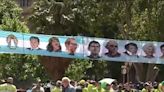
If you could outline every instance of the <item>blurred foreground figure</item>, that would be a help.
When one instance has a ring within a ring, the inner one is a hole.
[[[41,85],[41,80],[37,80],[37,84],[32,88],[32,92],[45,92],[43,87]]]
[[[5,83],[4,81],[4,83],[0,85],[0,92],[17,92],[16,87],[17,86],[13,85],[13,78],[12,77],[8,77],[6,81]]]

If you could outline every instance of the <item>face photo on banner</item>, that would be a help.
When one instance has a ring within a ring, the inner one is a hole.
[[[40,42],[40,41],[39,37],[35,36],[31,36],[29,39],[30,45],[31,46],[26,49],[31,50],[41,50],[40,46],[39,48]]]
[[[31,53],[32,54],[37,51],[38,52],[45,51],[49,52],[47,51],[47,47],[49,39],[50,36],[46,35],[42,35],[38,34],[37,35],[33,34],[24,34],[23,38],[24,36],[23,40],[24,38],[24,49],[26,54],[28,51],[29,55]],[[41,55],[45,53],[40,53]]]
[[[142,49],[143,53],[142,51],[142,56],[145,58],[151,59],[157,57],[156,54],[156,48],[157,44],[152,42],[146,42],[148,43],[143,43],[142,45]]]
[[[164,59],[164,43],[163,42],[159,42],[158,44],[157,51],[159,60],[160,59]]]
[[[94,59],[102,58],[99,56],[100,50],[100,43],[97,41],[93,40],[92,42],[91,40],[88,46],[88,51],[90,51],[90,55],[86,57],[88,57]]]
[[[164,59],[164,43],[160,45],[160,50],[162,54],[160,57],[162,59]]]
[[[11,34],[7,36],[6,41],[7,43],[9,48],[12,49],[16,49],[18,44],[18,40],[16,36],[12,34]]]
[[[84,51],[85,57],[92,59],[100,59],[101,58],[102,50],[102,45],[104,41],[103,39],[90,38],[88,37],[86,38],[85,38],[84,42],[84,46],[85,50]]]
[[[76,39],[72,37],[68,37],[70,38],[67,38],[65,42],[66,52],[70,55],[75,55],[76,51],[76,50],[78,46]]]
[[[125,45],[124,46],[125,51],[123,53],[125,56],[136,57],[138,58],[139,57],[138,52],[138,46],[136,42],[133,42],[127,41]]]
[[[119,46],[117,40],[111,39],[107,40],[107,41],[105,45],[106,52],[103,54],[106,56],[112,58],[120,57],[121,55],[121,53],[117,50],[119,50]]]
[[[2,50],[3,48],[3,51],[1,52],[8,53],[15,53],[13,52],[18,53],[22,54],[23,52],[23,35],[20,33],[12,32],[4,31],[0,31],[0,39],[1,41],[0,46]]]
[[[52,52],[61,52],[62,48],[60,44],[60,42],[58,38],[56,37],[53,37],[49,38],[49,41],[47,47],[47,51]]]

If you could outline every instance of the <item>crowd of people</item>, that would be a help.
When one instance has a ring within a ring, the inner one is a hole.
[[[110,84],[106,82],[102,82],[98,81],[99,82],[92,80],[81,80],[77,82],[77,81],[70,80],[68,77],[64,77],[60,80],[56,81],[56,83],[53,83],[49,81],[46,83],[42,83],[41,80],[37,80],[37,82],[30,88],[26,90],[21,89],[17,89],[15,85],[13,83],[13,79],[12,77],[8,77],[7,80],[2,83],[1,82],[0,88],[0,92],[164,92],[164,81],[160,82],[161,83],[153,82],[148,82],[142,83],[144,82],[136,83],[130,83],[132,82],[126,83],[119,83],[116,81],[114,81]]]

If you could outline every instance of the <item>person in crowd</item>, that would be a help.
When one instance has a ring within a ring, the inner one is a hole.
[[[145,56],[143,57],[148,58],[154,58],[155,56],[154,57],[155,52],[155,48],[154,44],[150,43],[148,43],[143,46],[143,50],[145,54]]]
[[[105,53],[105,56],[112,57],[120,57],[121,55],[118,51],[118,45],[116,41],[114,40],[109,40],[106,45],[105,47],[108,51],[109,52]]]
[[[70,83],[74,88],[76,85],[76,81],[72,80],[71,79]]]
[[[164,59],[164,45],[163,43],[160,47],[160,48],[162,55],[159,57],[162,59]]]
[[[5,83],[1,84],[0,87],[0,92],[17,92],[16,86],[14,85],[13,84],[13,78],[12,77],[8,77]]]
[[[32,92],[45,92],[44,88],[41,86],[41,81],[42,80],[38,79],[36,85],[32,88]]]
[[[61,46],[58,38],[57,37],[53,37],[49,39],[49,42],[47,46],[47,51],[52,52],[60,52],[61,50]]]
[[[88,51],[90,51],[90,55],[87,57],[94,59],[102,58],[99,56],[100,48],[100,43],[97,41],[91,41],[88,46]]]
[[[96,85],[96,81],[92,80],[90,80],[87,88],[88,90],[88,92],[97,92],[98,91]]]
[[[70,54],[68,55],[74,55],[76,51],[77,47],[78,46],[75,38],[68,38],[65,42],[66,51]]]
[[[31,47],[26,49],[31,50],[41,50],[41,48],[39,48],[39,44],[40,42],[39,38],[35,36],[31,36],[30,39],[30,45]]]
[[[102,85],[104,84],[100,82],[97,83],[97,88],[98,92],[105,92],[105,90]]]
[[[70,79],[67,77],[63,77],[62,80],[62,92],[75,92],[76,91],[74,87],[71,85],[70,84]]]
[[[62,83],[59,79],[56,83],[56,85],[52,90],[52,92],[62,92],[62,87],[61,89],[62,85]]]
[[[148,82],[146,82],[144,86],[144,87],[141,92],[152,92],[153,88],[152,90],[152,85]]]
[[[133,43],[129,43],[125,45],[125,47],[126,51],[124,53],[125,55],[138,57],[137,53],[138,49],[138,48],[137,44]]]
[[[44,88],[45,92],[51,92],[52,87],[53,87],[51,83],[51,81],[47,80],[44,86]]]
[[[18,44],[18,39],[14,36],[16,35],[11,34],[7,36],[6,41],[8,45],[9,48],[11,49],[15,49],[16,48]]]

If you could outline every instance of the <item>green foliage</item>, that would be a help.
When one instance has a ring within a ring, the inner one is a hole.
[[[0,7],[0,29],[9,31],[20,32],[27,32],[25,33],[29,32],[29,30],[25,24],[26,23],[24,23],[20,21],[20,17],[22,10],[16,3],[17,2],[15,2],[11,0],[1,0]]]
[[[61,0],[58,2],[56,2],[60,0],[40,0],[35,3],[33,10],[33,15],[29,18],[29,22],[32,26],[34,32],[39,33],[51,34],[62,35],[75,35],[92,36],[97,37],[114,38],[134,40],[142,40],[159,41],[163,41],[164,37],[164,25],[163,27],[164,19],[164,1],[160,0],[77,0],[73,1],[67,0]],[[81,78],[85,75],[81,71],[92,71],[89,73],[94,73],[90,77],[93,75],[95,76],[93,77],[98,79],[105,75],[107,72],[111,74],[109,66],[115,67],[111,70],[114,71],[111,75],[119,75],[121,71],[119,73],[120,68],[120,64],[116,64],[112,63],[107,64],[106,62],[96,62],[92,63],[92,67],[88,69],[84,68],[84,70],[80,70],[81,68],[75,66],[83,65],[83,63],[80,59],[81,62],[74,62],[70,67],[66,75],[71,76],[75,75],[76,73],[80,71],[79,75],[70,78],[77,79]],[[98,70],[101,70],[105,72],[104,74]],[[116,67],[115,66],[119,69],[112,70]],[[105,67],[109,67],[107,71]]]
[[[48,78],[45,72],[43,67],[38,60],[38,58],[37,56],[27,55],[7,54],[1,54],[0,57],[0,79],[3,79],[9,76],[10,76],[14,77],[17,82],[27,81],[34,80],[36,79],[34,78],[40,78],[44,80],[45,80]],[[10,0],[0,0],[0,29],[7,31],[11,31],[18,32],[26,33],[30,31],[29,30],[25,23],[20,21],[20,18],[22,10],[14,1]]]
[[[118,35],[118,38],[124,39],[137,40],[144,40],[157,41],[161,40],[160,38],[162,30],[159,29],[163,26],[160,25],[162,24],[158,22],[161,21],[161,20],[163,16],[160,15],[163,14],[163,5],[164,5],[163,1],[157,0],[146,0],[148,1],[142,0],[135,0],[131,1],[127,1],[117,2],[116,7],[117,7],[113,14],[116,19],[119,19],[117,23],[117,24],[121,25],[120,28],[121,34]]]
[[[5,77],[11,76],[15,78],[15,80],[20,81],[30,80],[34,80],[35,78],[40,77],[43,79],[46,79],[47,76],[43,73],[44,71],[43,67],[38,61],[37,56],[28,55],[24,55],[8,54],[1,54],[0,57],[0,79],[7,78]]]
[[[72,61],[72,62],[69,66],[65,73],[65,76],[67,76],[72,79],[77,80],[79,80],[85,77],[86,73],[86,70],[92,67],[92,63],[90,61],[86,60],[77,60],[79,59]]]
[[[79,60],[74,60],[69,66],[65,73],[65,76],[67,76],[74,80],[87,79],[92,79],[99,80],[103,78],[104,76],[108,76],[109,78],[109,72],[106,62],[102,61],[93,61],[85,60],[81,60],[77,59]]]

